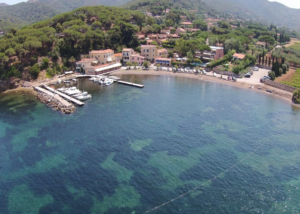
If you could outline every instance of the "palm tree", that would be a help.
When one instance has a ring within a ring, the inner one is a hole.
[[[72,69],[73,71],[74,64],[76,61],[76,59],[72,56],[69,60],[69,61],[71,64]]]

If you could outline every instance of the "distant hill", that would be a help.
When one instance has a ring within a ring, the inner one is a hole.
[[[6,31],[12,27],[16,27],[17,28],[43,20],[50,18],[59,13],[52,8],[44,4],[36,3],[18,3],[20,4],[13,5],[9,5],[4,7],[0,7],[0,30],[2,30]]]
[[[67,12],[75,9],[80,7],[87,6],[95,6],[99,5],[112,6],[119,6],[124,4],[128,2],[130,0],[83,0],[85,1],[81,0],[30,0],[27,2],[34,2],[43,3],[53,8],[54,8],[60,12]]]
[[[0,7],[7,6],[9,6],[5,3],[0,3]]]
[[[300,31],[300,9],[293,9],[285,6],[285,5],[275,2],[270,2],[267,0],[250,0],[252,1],[246,0],[202,0],[204,3],[218,11],[231,13],[255,20],[262,21],[267,21],[268,23],[272,23],[276,24],[280,26],[285,26]]]

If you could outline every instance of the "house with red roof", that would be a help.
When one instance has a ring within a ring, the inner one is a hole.
[[[186,22],[181,22],[181,26],[184,28],[192,28],[193,25],[194,24],[188,21]]]
[[[236,53],[233,55],[233,59],[236,60],[236,59],[239,60],[243,60],[244,59],[246,55],[244,54]]]

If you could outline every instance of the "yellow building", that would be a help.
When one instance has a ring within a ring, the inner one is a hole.
[[[105,49],[107,50],[94,50],[90,52],[89,53],[89,57],[92,58],[96,58],[99,62],[99,64],[103,64],[115,62],[114,51],[110,49]]]
[[[158,57],[158,53],[157,48],[155,45],[141,45],[141,55],[147,59],[149,61],[153,61],[154,63],[155,58]]]

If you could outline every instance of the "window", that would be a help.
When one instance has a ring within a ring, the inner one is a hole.
[[[138,59],[139,61],[139,56]]]

